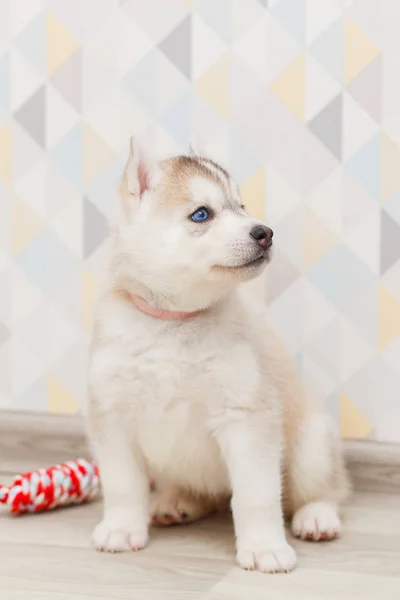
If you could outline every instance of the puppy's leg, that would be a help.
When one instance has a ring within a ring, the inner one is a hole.
[[[160,492],[154,501],[151,510],[152,521],[154,525],[163,525],[184,524],[193,522],[202,518],[216,511],[217,507],[216,502],[204,496],[194,495],[189,491],[176,486],[170,486]]]
[[[93,533],[93,543],[98,550],[113,552],[142,549],[146,545],[148,538],[149,504],[149,484],[142,457],[139,448],[134,448],[123,421],[118,414],[110,411],[105,415],[98,415],[92,420],[91,439],[100,470],[104,500],[104,512],[103,519],[96,527]]]
[[[264,572],[289,572],[296,564],[296,554],[286,541],[281,504],[281,474],[280,470],[281,446],[281,436],[278,420],[267,415],[239,409],[226,410],[215,424],[215,434],[227,465],[232,489],[232,506],[237,546],[237,563],[245,569],[257,569]]]
[[[350,487],[340,450],[339,441],[330,418],[322,412],[319,406],[306,397],[302,383],[290,358],[280,339],[270,330],[268,337],[268,354],[269,378],[278,390],[283,410],[283,424],[285,439],[285,479],[284,502],[286,515],[293,518],[292,529],[295,536],[314,540],[334,538],[340,534],[341,526],[338,514],[338,506],[347,497]]]
[[[289,440],[289,463],[287,467],[287,491],[288,513],[293,515],[292,524],[292,532],[296,537],[313,541],[330,540],[340,536],[341,532],[341,524],[338,512],[340,503],[347,497],[350,487],[340,450],[340,445],[330,418],[326,415],[321,413],[313,413],[305,415],[293,439]]]

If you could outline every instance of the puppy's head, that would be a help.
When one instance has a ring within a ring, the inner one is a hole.
[[[188,310],[201,308],[216,301],[238,283],[254,278],[262,271],[270,257],[272,242],[272,231],[262,223],[249,217],[242,205],[237,186],[227,172],[210,159],[193,156],[180,156],[158,163],[146,158],[133,140],[130,153],[120,190],[123,210],[114,232],[113,275],[120,286],[137,292],[137,286],[149,291],[154,299],[163,299],[170,305]]]

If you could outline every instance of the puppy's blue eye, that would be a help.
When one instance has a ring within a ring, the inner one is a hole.
[[[208,220],[210,216],[209,212],[206,208],[202,207],[192,214],[191,217],[192,221],[196,222],[197,223],[202,223]]]

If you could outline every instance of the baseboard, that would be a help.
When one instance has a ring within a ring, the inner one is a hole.
[[[83,417],[73,416],[51,415],[31,413],[0,412],[0,471],[13,474],[55,464],[80,457],[88,458],[90,455],[85,434]]]
[[[343,445],[346,460],[353,484],[355,489],[366,491],[385,492],[400,492],[400,444],[384,443],[372,441],[360,440],[344,440]]]
[[[22,413],[0,412],[0,472],[14,474],[80,457],[90,457],[90,452],[86,441],[83,417],[76,417]],[[400,492],[400,445],[357,440],[344,440],[343,444],[346,460],[355,489],[366,491],[383,492]]]

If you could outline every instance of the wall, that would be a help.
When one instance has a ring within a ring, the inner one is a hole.
[[[271,321],[285,339],[307,381],[311,382],[340,422],[343,436],[400,441],[400,2],[396,0],[145,0],[3,0],[0,4],[0,339],[1,351],[0,408],[71,413],[77,411],[85,399],[85,355],[92,305],[104,267],[106,226],[131,133],[142,133],[152,140],[161,155],[186,151],[191,139],[229,167],[241,185],[245,202],[252,213],[266,219],[276,232],[276,256],[265,278],[254,285],[257,292],[265,295]]]

